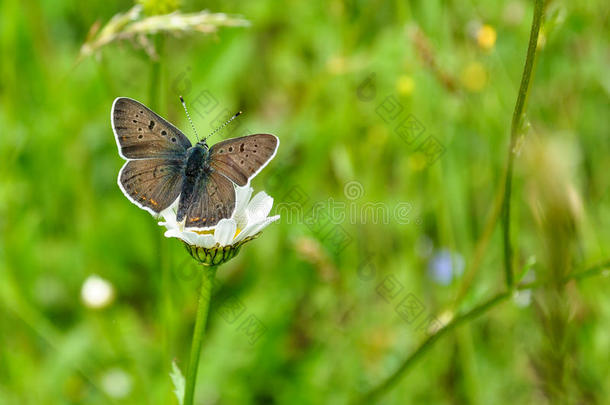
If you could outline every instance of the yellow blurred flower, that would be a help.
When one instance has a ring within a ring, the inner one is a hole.
[[[487,78],[488,74],[485,68],[481,63],[477,62],[471,62],[462,70],[461,75],[461,81],[463,86],[469,91],[474,92],[478,92],[482,90],[485,86],[487,82]]]
[[[370,147],[375,148],[383,147],[387,142],[389,135],[387,128],[381,125],[375,125],[370,127],[366,134],[366,142]]]
[[[340,56],[334,56],[328,60],[327,63],[327,68],[331,73],[336,74],[342,74],[346,72],[347,70],[347,64],[345,58],[344,58]]]
[[[408,95],[412,94],[415,85],[414,81],[411,76],[405,75],[401,75],[398,80],[397,84],[397,88],[398,92],[402,95]]]
[[[495,29],[491,26],[487,24],[483,24],[478,30],[476,36],[477,43],[479,47],[485,50],[490,50],[494,47],[497,37]]]
[[[408,166],[409,164],[409,169],[414,172],[420,171],[426,168],[427,164],[427,160],[425,155],[423,153],[419,152],[415,152],[409,157]]]

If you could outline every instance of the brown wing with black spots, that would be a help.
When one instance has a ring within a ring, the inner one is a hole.
[[[178,160],[158,159],[147,159],[143,160],[130,160],[124,165],[119,174],[119,185],[126,196],[133,202],[142,208],[147,209],[157,214],[171,205],[178,197],[181,191],[183,179],[181,173],[183,162]]]
[[[195,197],[191,203],[187,212],[185,226],[188,227],[205,228],[215,226],[222,218],[230,218],[235,208],[235,192],[234,185],[226,178],[217,172],[213,172],[208,176],[200,180],[201,184],[196,188]]]
[[[184,157],[187,149],[191,147],[191,143],[185,135],[170,123],[139,102],[128,98],[117,98],[113,104],[112,113],[112,125],[119,148],[120,155],[126,159],[175,158]]]
[[[278,138],[270,134],[255,134],[226,140],[213,145],[210,150],[210,166],[240,186],[246,185],[250,178],[254,177],[267,163],[275,154],[278,144]]]

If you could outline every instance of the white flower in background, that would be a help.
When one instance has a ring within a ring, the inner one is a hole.
[[[513,295],[513,300],[515,304],[519,307],[523,308],[529,306],[532,301],[532,289],[525,289],[523,290],[516,290]],[[535,256],[531,256],[528,260],[526,264],[525,273],[521,280],[521,284],[526,284],[533,283],[536,279],[536,272],[532,267],[536,264],[536,260]]]
[[[515,291],[513,295],[513,300],[516,305],[521,308],[526,307],[530,305],[532,300],[532,291],[531,289],[527,289],[525,290]]]
[[[131,393],[132,387],[132,379],[129,374],[120,368],[113,368],[106,371],[101,378],[101,386],[106,393],[111,397],[117,399],[122,399],[127,397]]]
[[[166,221],[158,223],[168,228],[164,236],[178,238],[185,242],[187,248],[193,257],[204,264],[215,265],[226,261],[235,256],[242,244],[257,237],[262,230],[271,223],[279,219],[279,215],[269,216],[273,203],[273,199],[263,191],[259,192],[250,200],[253,190],[249,185],[243,187],[236,187],[236,201],[234,213],[231,217],[223,219],[215,226],[208,229],[184,228],[182,223],[176,222],[177,202],[160,213]]]
[[[84,281],[81,291],[81,298],[86,307],[96,309],[100,309],[109,305],[114,300],[114,287],[110,282],[96,275],[91,275]]]

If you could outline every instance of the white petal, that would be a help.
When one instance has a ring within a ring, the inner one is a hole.
[[[269,197],[263,190],[253,197],[249,204],[247,209],[248,221],[248,225],[259,222],[263,221],[268,215],[273,205],[273,198]]]
[[[179,224],[175,221],[175,216],[173,219],[169,218],[165,218],[167,219],[163,222],[158,222],[159,225],[164,226],[169,230],[170,229],[178,229],[180,228]]]
[[[177,229],[168,229],[164,235],[169,238],[170,237],[178,238],[191,245],[202,247],[209,248],[215,245],[216,241],[213,234],[199,234],[195,232],[184,230],[186,231],[181,231]]]
[[[214,238],[221,246],[225,246],[231,244],[235,235],[237,227],[235,220],[231,219],[221,219],[216,226],[214,234]]]
[[[164,234],[165,237],[172,238],[170,237],[178,238],[190,244],[195,244],[195,239],[190,233],[186,233],[182,232],[177,229],[168,229]]]
[[[206,248],[210,248],[212,247],[217,243],[213,234],[205,233],[207,234],[199,234],[195,233],[196,235],[195,246],[203,247]]]
[[[160,216],[164,218],[166,222],[176,222],[176,212],[169,208],[160,213]]]
[[[236,203],[235,212],[239,212],[244,211],[247,205],[250,200],[253,190],[253,188],[249,186],[242,187],[235,187],[236,199]]]
[[[238,228],[243,229],[247,224],[247,206],[253,191],[252,187],[248,186],[243,187],[236,187],[236,204],[233,216],[231,217],[236,221]]]
[[[171,229],[176,229],[176,226],[174,224],[167,222],[158,222],[158,225],[166,227],[168,230]]]
[[[238,242],[242,240],[247,237],[252,236],[263,230],[266,227],[273,222],[274,222],[281,217],[277,215],[272,217],[269,217],[262,221],[250,224],[235,238],[234,243]]]
[[[160,212],[159,215],[164,218],[166,222],[171,223],[177,223],[176,219],[177,211],[179,201],[178,197],[170,206]]]

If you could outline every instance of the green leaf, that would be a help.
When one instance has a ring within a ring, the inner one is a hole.
[[[185,392],[185,378],[174,360],[172,363],[172,370],[170,374],[174,387],[174,392],[178,400],[179,405],[183,405]]]

